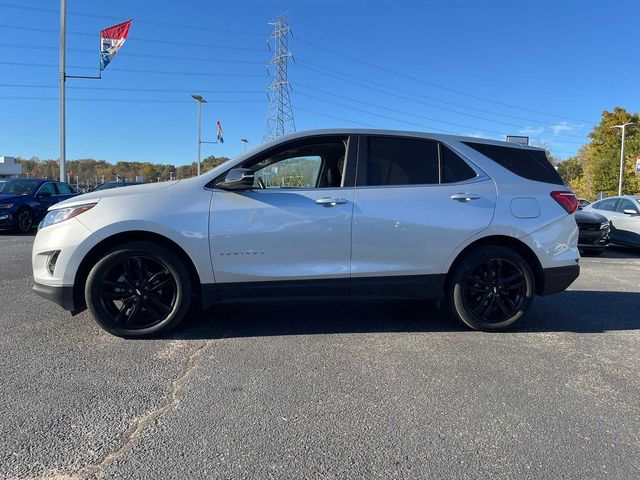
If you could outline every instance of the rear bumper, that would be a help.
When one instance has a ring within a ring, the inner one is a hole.
[[[64,309],[73,313],[77,313],[78,310],[74,300],[74,291],[73,286],[53,286],[35,283],[32,290],[38,295],[59,305]]]
[[[563,291],[567,288],[578,278],[580,271],[580,266],[578,264],[574,265],[548,268],[543,269],[544,278],[544,282],[542,290],[540,294],[543,295],[547,295]]]

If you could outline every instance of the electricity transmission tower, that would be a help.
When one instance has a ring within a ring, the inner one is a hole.
[[[267,38],[274,46],[274,54],[267,64],[267,71],[271,65],[275,71],[272,80],[268,88],[269,105],[265,133],[262,141],[266,142],[295,131],[295,124],[290,97],[290,86],[287,74],[287,62],[292,55],[288,50],[288,40],[291,30],[288,21],[288,17],[285,13],[268,24],[273,25],[273,31]]]

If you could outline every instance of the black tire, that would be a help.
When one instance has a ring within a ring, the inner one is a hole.
[[[150,242],[133,242],[117,246],[98,261],[89,273],[85,287],[85,297],[88,308],[99,325],[105,330],[114,335],[125,338],[136,338],[151,337],[167,333],[178,325],[183,319],[191,305],[191,279],[183,261],[164,247]]]
[[[33,211],[28,208],[22,208],[17,212],[16,217],[16,222],[15,226],[16,230],[20,233],[26,234],[30,232],[34,227],[34,218]]]
[[[604,248],[585,248],[581,249],[582,254],[586,256],[597,256],[601,255],[604,251]]]
[[[493,331],[505,329],[520,319],[529,308],[535,292],[535,281],[530,266],[518,253],[506,247],[498,246],[482,246],[468,253],[455,268],[447,288],[447,297],[452,314],[461,321],[473,329],[485,331]]]

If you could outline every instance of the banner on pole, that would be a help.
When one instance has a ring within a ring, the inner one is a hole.
[[[224,143],[223,135],[222,126],[220,121],[217,121],[217,139],[220,143]]]
[[[104,70],[113,59],[116,54],[125,42],[132,22],[132,20],[129,20],[120,24],[105,28],[100,33],[100,71]]]
[[[637,158],[636,163],[636,168],[635,173],[638,175],[640,175],[640,154]]]

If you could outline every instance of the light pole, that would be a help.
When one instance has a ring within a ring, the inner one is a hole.
[[[59,165],[60,181],[67,182],[66,171],[66,138],[65,129],[66,125],[65,110],[66,105],[65,94],[66,70],[66,0],[61,0],[60,5],[60,41],[59,64],[59,84],[60,96],[59,100],[60,106],[60,152]]]
[[[241,141],[243,142],[244,146],[244,152],[246,152],[247,147],[247,143],[249,143],[249,140],[245,138],[242,138]]]
[[[618,196],[622,195],[623,172],[624,164],[624,146],[626,127],[630,125],[634,125],[634,122],[628,122],[621,125],[615,125],[611,128],[620,128],[622,132],[621,139],[621,151],[620,160],[619,179]]]
[[[199,176],[201,172],[201,111],[201,105],[208,101],[199,95],[192,95],[192,97],[197,103],[197,175]]]

